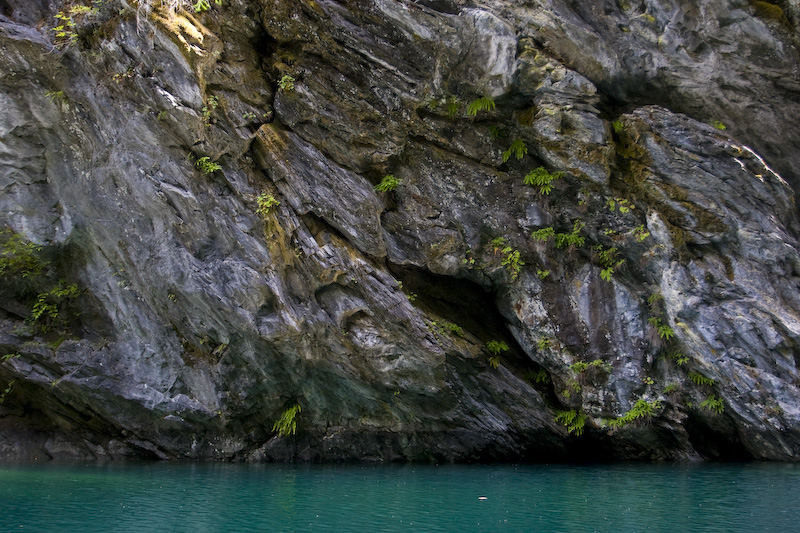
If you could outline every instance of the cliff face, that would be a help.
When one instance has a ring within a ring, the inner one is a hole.
[[[77,2],[0,0],[0,212],[2,253],[0,295],[0,457],[144,457],[255,460],[535,460],[604,458],[796,460],[800,455],[800,261],[794,188],[800,186],[800,87],[796,2],[735,1],[560,2],[233,0],[200,13],[155,8],[149,15],[122,0],[76,11]],[[280,435],[272,424],[297,404],[296,435]]]

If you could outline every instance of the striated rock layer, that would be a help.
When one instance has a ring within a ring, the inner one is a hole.
[[[796,2],[651,0],[574,3],[558,1],[228,0],[203,12],[147,10],[123,0],[84,2],[0,0],[0,457],[213,459],[289,461],[394,460],[795,459],[800,458],[800,260],[794,188],[800,187],[800,90]]]

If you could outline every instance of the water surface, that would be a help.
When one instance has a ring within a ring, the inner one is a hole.
[[[629,464],[596,465],[316,466],[149,463],[64,465],[52,464],[0,465],[0,531],[116,532],[355,531],[362,533],[377,531],[680,531],[795,531],[800,520],[800,464],[727,464],[693,465]]]

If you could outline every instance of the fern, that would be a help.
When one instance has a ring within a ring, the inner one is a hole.
[[[643,419],[649,419],[654,415],[656,410],[661,408],[661,400],[656,400],[649,402],[641,398],[640,398],[629,411],[617,419],[609,421],[609,425],[613,427],[622,427],[638,420]]]
[[[490,111],[495,109],[495,104],[494,100],[490,97],[482,97],[475,100],[470,103],[467,108],[467,114],[472,117],[475,117],[481,111]]]
[[[492,340],[486,343],[486,347],[488,351],[492,354],[496,356],[500,354],[509,350],[508,345],[503,341]]]
[[[540,242],[544,242],[555,236],[555,232],[553,227],[545,227],[540,229],[533,232],[531,236],[533,239]]]
[[[211,161],[210,157],[205,156],[197,160],[196,165],[203,173],[210,174],[215,172],[221,170],[221,165]]]
[[[543,351],[550,348],[551,344],[551,340],[545,337],[543,337],[537,340],[537,347],[539,351]]]
[[[696,372],[690,372],[688,376],[690,380],[696,384],[701,386],[706,385],[712,386],[715,384],[715,380],[714,380]]]
[[[296,434],[296,415],[301,412],[301,408],[299,404],[296,404],[289,408],[282,413],[279,419],[274,422],[272,429],[273,431],[277,431],[278,435],[283,437]]]
[[[540,166],[527,174],[524,178],[524,184],[538,187],[541,195],[549,195],[553,188],[552,182],[563,177],[563,172],[550,173],[546,168]]]
[[[281,205],[279,201],[271,194],[263,193],[257,197],[257,206],[256,213],[263,218],[266,218],[269,214],[271,208]]]
[[[531,375],[531,379],[538,384],[546,384],[550,383],[550,377],[544,369],[541,369],[535,373]]]
[[[701,407],[713,412],[718,415],[722,414],[724,411],[724,404],[723,400],[712,395],[701,403]]]
[[[570,233],[559,233],[555,235],[555,243],[557,248],[576,247],[576,248],[584,245],[585,237],[579,235],[581,230],[586,226],[581,220],[575,220],[572,232]]]
[[[659,337],[668,341],[671,340],[674,335],[674,330],[669,325],[664,323],[660,318],[656,317],[651,317],[648,321],[656,330]]]
[[[391,174],[389,174],[382,178],[381,182],[374,187],[375,190],[379,192],[387,192],[394,191],[398,186],[402,180]]]
[[[577,436],[579,436],[583,434],[585,423],[585,413],[574,410],[556,411],[556,420],[567,428],[568,432]]]
[[[520,252],[510,247],[506,247],[502,251],[504,258],[501,263],[504,266],[511,276],[512,281],[518,278],[521,268],[525,263],[520,258]]]
[[[507,162],[513,154],[517,160],[521,160],[528,152],[525,142],[521,139],[515,139],[511,144],[507,150],[503,154],[503,163]]]

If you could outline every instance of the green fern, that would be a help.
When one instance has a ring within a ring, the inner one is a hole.
[[[468,105],[467,110],[467,114],[472,117],[475,117],[481,111],[490,111],[495,109],[495,104],[494,100],[490,97],[482,97],[473,101]]]
[[[696,372],[690,372],[688,376],[691,381],[698,385],[704,386],[705,385],[712,386],[715,384],[715,380],[714,380]]]
[[[375,190],[379,192],[390,192],[395,190],[402,181],[402,180],[391,174],[390,174],[383,177],[381,182],[374,187]]]
[[[266,218],[269,214],[271,208],[276,207],[280,205],[280,201],[279,201],[271,194],[263,193],[257,197],[257,206],[256,213],[263,218]]]
[[[556,420],[567,428],[568,432],[577,436],[583,435],[586,417],[584,413],[576,410],[562,410],[556,412]]]
[[[638,420],[645,420],[650,418],[654,415],[656,410],[661,408],[661,400],[656,400],[649,402],[641,398],[640,398],[629,411],[620,417],[614,420],[610,420],[609,423],[612,427],[622,427]]]
[[[540,166],[527,174],[524,178],[524,184],[538,187],[541,195],[549,195],[552,191],[553,187],[552,182],[563,177],[563,172],[550,173],[545,167]]]
[[[296,404],[289,408],[282,413],[279,419],[274,422],[272,429],[273,431],[277,431],[278,435],[284,437],[296,434],[296,425],[297,427],[296,418],[297,414],[301,412],[301,408],[299,404]]]
[[[510,247],[505,247],[502,251],[504,257],[501,263],[504,266],[511,276],[512,281],[518,278],[522,266],[526,264],[521,260],[519,251]]]
[[[648,321],[656,330],[659,337],[668,341],[671,340],[674,335],[674,330],[669,325],[664,323],[660,318],[656,317],[651,317]]]
[[[533,232],[531,236],[533,239],[540,242],[544,242],[555,236],[555,232],[553,227],[545,227],[540,229]]]
[[[701,407],[713,412],[718,415],[722,414],[724,411],[724,404],[723,400],[712,395],[701,403]]]
[[[555,243],[557,248],[575,248],[583,246],[586,237],[580,236],[581,230],[585,227],[585,223],[579,220],[575,220],[572,232],[570,233],[559,233],[555,235]]]
[[[197,160],[196,165],[203,173],[210,174],[215,172],[221,170],[221,165],[211,161],[210,157],[205,156]]]
[[[499,355],[504,352],[509,350],[508,344],[503,341],[492,340],[486,343],[486,347],[489,352],[495,356]]]
[[[521,139],[515,139],[511,144],[507,150],[503,154],[503,163],[507,162],[513,154],[517,160],[521,160],[528,152],[525,142]]]

